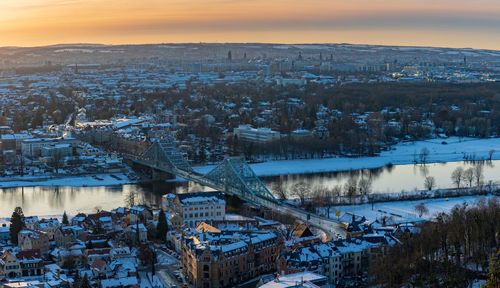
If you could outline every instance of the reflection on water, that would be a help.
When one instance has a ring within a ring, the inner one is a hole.
[[[144,203],[152,205],[159,205],[161,202],[161,195],[168,193],[184,193],[187,191],[197,191],[205,189],[194,183],[153,183],[146,185],[132,185],[112,186],[90,187],[30,187],[8,188],[0,189],[0,217],[9,217],[16,206],[21,206],[26,215],[59,215],[66,211],[69,215],[74,215],[80,212],[91,212],[97,209],[109,210],[124,205],[126,196],[130,193],[137,193],[135,198],[137,203]]]
[[[285,189],[290,190],[293,185],[300,182],[305,182],[311,187],[325,187],[331,189],[337,186],[342,187],[350,178],[354,177],[358,179],[363,178],[371,180],[373,193],[398,193],[402,191],[406,191],[421,190],[425,189],[424,185],[424,181],[427,176],[431,176],[435,178],[436,182],[436,188],[450,188],[454,187],[451,178],[452,171],[459,167],[466,169],[473,166],[475,164],[463,162],[450,162],[448,163],[438,163],[423,165],[393,165],[375,169],[368,169],[329,173],[321,173],[301,175],[284,175],[277,177],[264,178],[264,182],[270,187],[277,182],[281,182]],[[495,182],[500,180],[500,161],[484,162],[484,182],[492,181]]]
[[[161,196],[167,193],[184,193],[188,191],[210,190],[195,183],[188,183],[156,183],[145,185],[131,185],[100,187],[25,187],[0,189],[0,217],[9,217],[16,206],[22,207],[26,215],[60,215],[64,211],[71,215],[81,212],[91,212],[98,208],[108,210],[124,205],[126,196],[130,193],[137,193],[136,202],[157,205],[161,204]],[[270,188],[273,184],[281,181],[286,190],[296,183],[304,182],[313,187],[321,187],[332,188],[338,185],[343,185],[351,177],[364,177],[372,180],[372,189],[374,193],[385,193],[407,191],[418,189],[424,189],[424,180],[426,176],[433,176],[436,180],[437,188],[449,188],[453,186],[451,179],[452,171],[460,166],[467,168],[473,165],[462,162],[429,164],[425,166],[417,165],[396,165],[377,169],[348,171],[349,172],[324,173],[301,175],[286,175],[278,177],[270,177],[263,179],[266,185]],[[500,161],[494,161],[484,166],[484,182],[500,180]]]

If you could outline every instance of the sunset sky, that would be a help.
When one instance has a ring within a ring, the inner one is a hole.
[[[500,50],[500,0],[420,0],[416,1],[398,0],[250,0],[0,0],[0,46],[29,46],[64,43],[97,43],[112,44],[135,43],[198,42],[262,42],[285,43],[356,43],[483,48]]]

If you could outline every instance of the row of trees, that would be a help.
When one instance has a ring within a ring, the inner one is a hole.
[[[372,193],[372,182],[370,178],[363,176],[359,177],[351,176],[343,186],[339,185],[330,188],[323,186],[310,187],[306,182],[297,182],[288,189],[284,187],[283,182],[279,181],[274,183],[271,189],[280,199],[285,200],[292,198],[299,199],[300,205],[312,210],[317,207],[327,207],[329,208],[335,204],[339,203],[339,198],[343,196],[348,198],[351,203],[356,196],[366,197]],[[328,208],[328,215],[330,211]]]
[[[457,189],[463,188],[462,184],[466,185],[470,188],[472,188],[474,184],[477,188],[481,188],[484,183],[484,166],[481,162],[472,167],[465,169],[462,167],[458,167],[452,172],[451,179]]]
[[[400,237],[401,244],[388,248],[387,253],[372,263],[370,270],[374,283],[386,287],[401,287],[405,285],[411,285],[411,287],[468,287],[473,279],[485,276],[483,272],[488,270],[489,262],[500,246],[500,202],[496,197],[488,201],[484,200],[471,207],[466,204],[457,206],[448,214],[443,213],[439,214],[434,222],[429,222],[420,226],[421,232],[414,235],[406,233]],[[491,263],[490,276],[492,283],[498,283],[499,275],[497,259]]]

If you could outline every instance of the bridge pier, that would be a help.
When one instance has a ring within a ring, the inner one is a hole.
[[[151,172],[151,180],[154,181],[160,181],[171,180],[176,178],[176,175],[153,168],[150,168]]]
[[[128,161],[123,161],[125,162],[135,171],[139,174],[143,176],[143,180],[158,181],[162,181],[174,179],[176,178],[176,175],[156,169],[152,167],[144,165],[141,164],[130,160],[126,160]]]

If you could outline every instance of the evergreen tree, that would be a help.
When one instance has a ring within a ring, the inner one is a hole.
[[[68,217],[67,216],[66,211],[64,211],[62,218],[62,224],[65,225],[69,225]]]
[[[19,232],[23,229],[24,225],[24,215],[21,207],[16,207],[11,217],[10,228],[9,228],[11,244],[18,245],[18,236]]]
[[[89,288],[91,287],[90,284],[87,274],[85,274],[79,286],[81,288]]]
[[[168,224],[167,224],[165,212],[161,209],[158,218],[159,216],[158,221],[156,229],[157,234],[157,238],[162,241],[165,241],[166,239],[166,234],[168,231]]]
[[[73,287],[76,288],[80,287],[81,281],[80,276],[78,272],[77,271],[74,277],[74,282]]]

